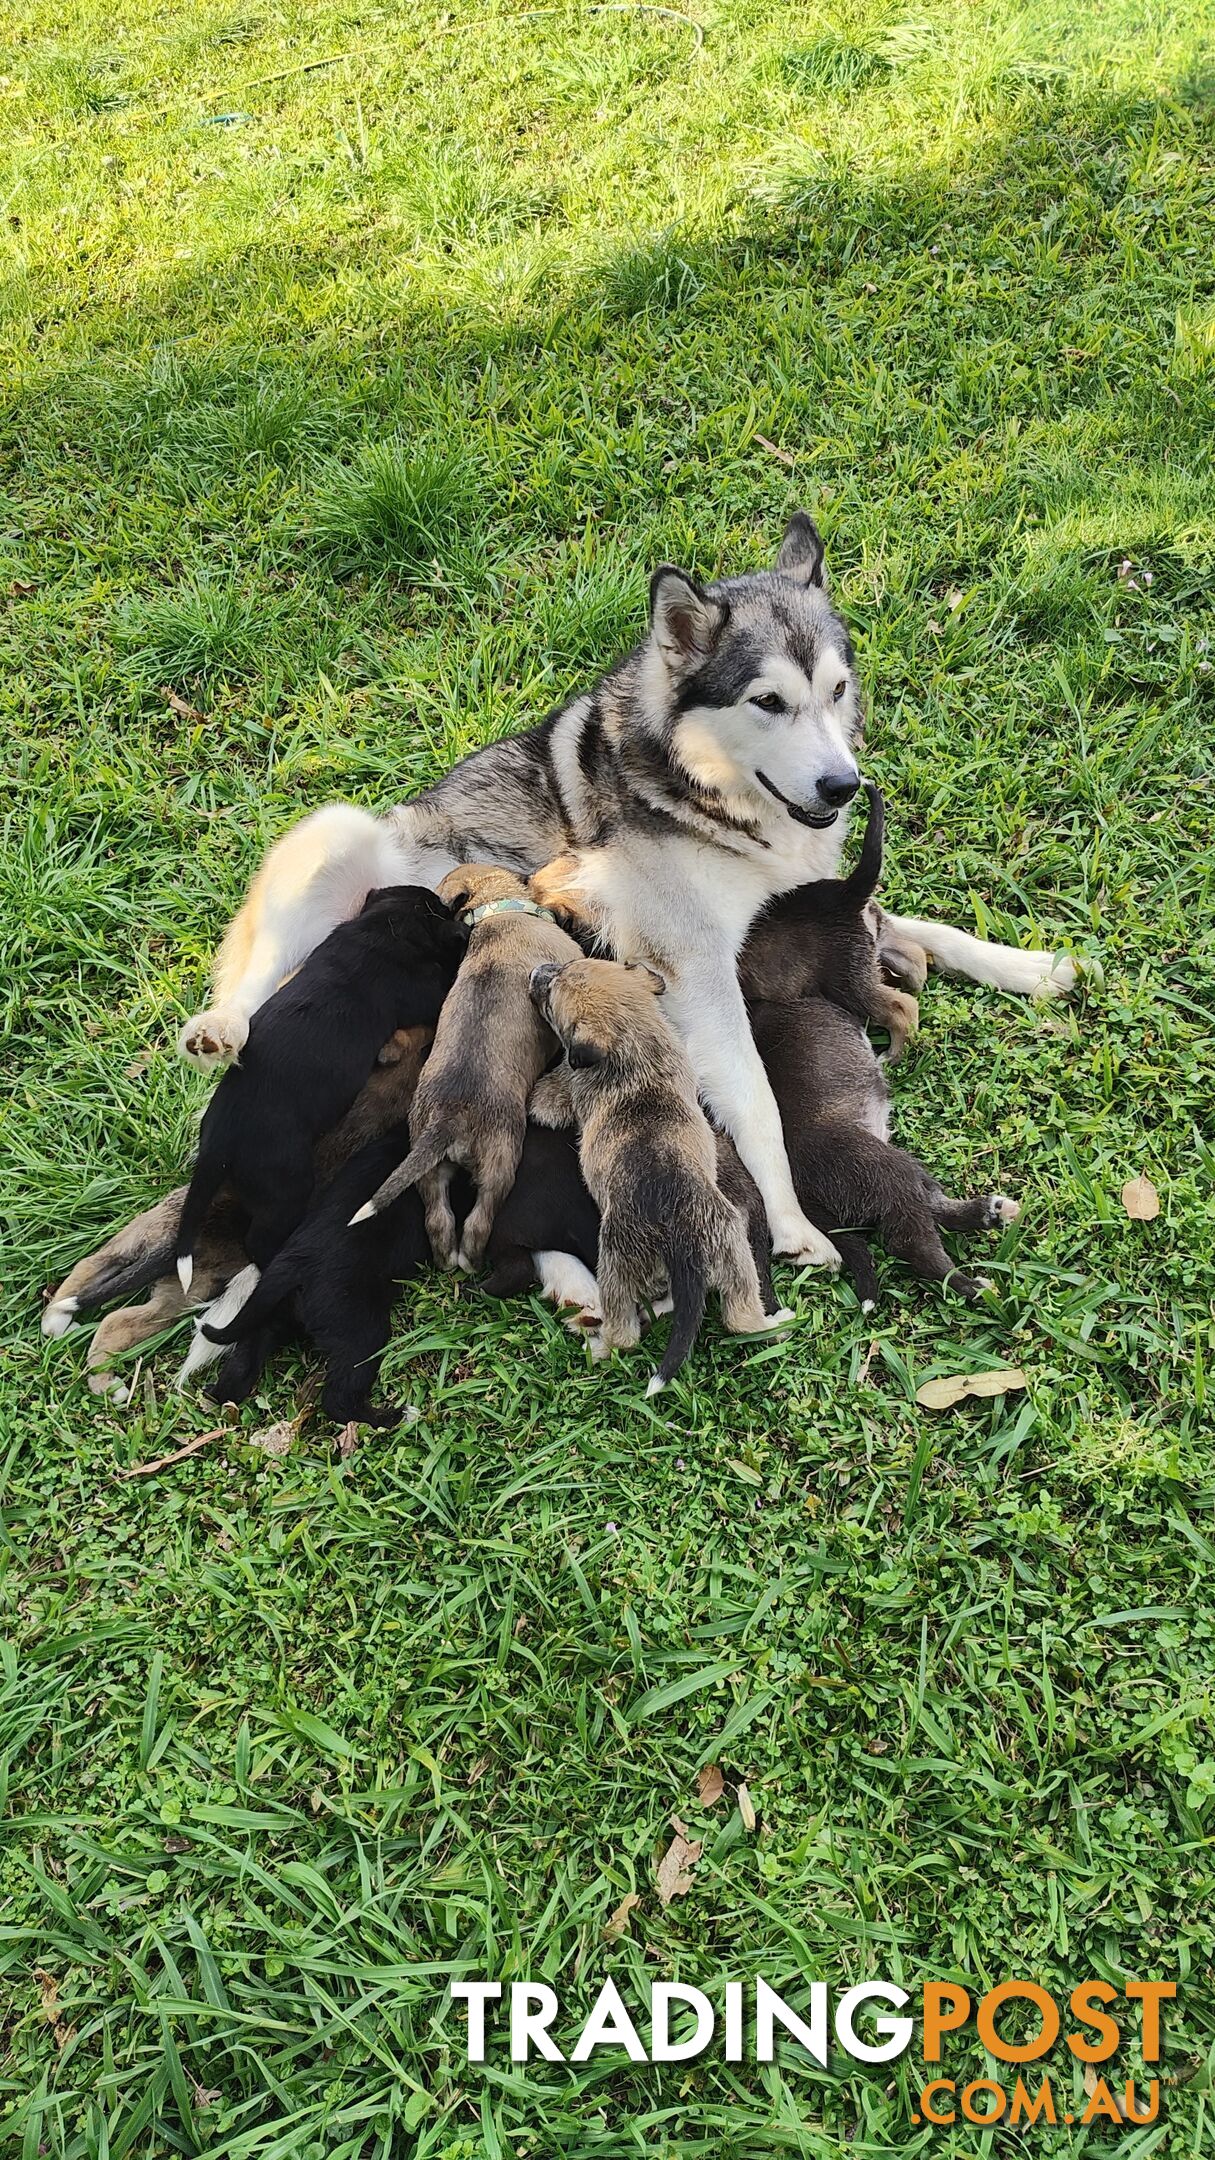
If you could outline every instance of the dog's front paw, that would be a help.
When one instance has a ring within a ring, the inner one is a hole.
[[[248,1039],[249,1027],[248,1020],[238,1013],[212,1009],[194,1017],[184,1025],[178,1039],[178,1047],[182,1056],[201,1069],[207,1070],[228,1066],[237,1061]]]
[[[1020,1217],[1022,1210],[1019,1202],[1001,1194],[992,1194],[987,1201],[989,1218],[993,1227],[1014,1222]]]
[[[835,1272],[840,1268],[841,1258],[835,1246],[807,1218],[795,1216],[773,1228],[774,1255],[802,1266],[823,1266]]]

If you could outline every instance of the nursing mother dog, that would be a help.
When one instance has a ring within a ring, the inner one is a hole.
[[[796,513],[771,569],[702,586],[675,567],[654,573],[648,635],[594,685],[532,729],[471,754],[424,794],[378,818],[346,804],[321,809],[290,830],[271,850],[224,939],[217,962],[213,1006],[182,1029],[180,1049],[199,1066],[219,1066],[240,1055],[251,1015],[336,923],[355,914],[373,887],[437,882],[462,861],[498,862],[528,876],[562,856],[561,887],[600,924],[602,942],[617,958],[642,960],[660,969],[668,982],[667,1012],[686,1045],[705,1103],[732,1137],[765,1202],[775,1251],[801,1263],[836,1265],[835,1247],[804,1215],[794,1191],[776,1104],[750,1031],[734,963],[752,922],[770,900],[805,882],[838,874],[848,805],[857,790],[862,712],[852,644],[828,591],[821,538],[808,515]],[[1062,990],[1073,980],[1071,962],[990,944],[927,922],[884,918],[885,933],[923,946],[931,958],[973,979],[1032,995]]]

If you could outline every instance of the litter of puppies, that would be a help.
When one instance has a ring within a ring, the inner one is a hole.
[[[793,1322],[772,1289],[769,1227],[759,1190],[727,1135],[710,1125],[684,1045],[664,1010],[665,979],[654,967],[599,956],[593,927],[563,909],[553,865],[530,883],[500,865],[463,864],[437,887],[384,887],[328,936],[255,1014],[240,1059],[219,1080],[203,1119],[194,1177],[74,1269],[46,1306],[43,1331],[55,1336],[101,1305],[146,1289],[147,1301],[108,1313],[89,1348],[89,1386],[124,1399],[113,1360],[201,1305],[183,1379],[221,1360],[207,1391],[221,1401],[245,1401],[278,1349],[302,1338],[325,1361],[324,1412],[341,1425],[396,1425],[402,1413],[374,1397],[396,1297],[431,1264],[484,1274],[488,1294],[509,1297],[540,1287],[599,1358],[635,1347],[651,1314],[672,1313],[670,1333],[647,1393],[667,1386],[692,1351],[713,1292],[728,1332],[756,1337]],[[915,1032],[925,956],[878,944],[883,799],[869,786],[869,825],[853,872],[800,887],[766,909],[741,950],[738,981],[780,1114],[798,1200],[809,1221],[831,1239],[866,1311],[877,1301],[878,1280],[866,1232],[915,1272],[975,1300],[986,1286],[953,1266],[940,1232],[1002,1228],[1020,1213],[1002,1194],[953,1200],[918,1161],[892,1145],[885,1069]],[[888,1032],[889,1057],[878,1059],[865,1025]]]

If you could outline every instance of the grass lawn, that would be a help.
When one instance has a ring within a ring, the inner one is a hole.
[[[607,1973],[632,2003],[651,1980],[763,1975],[796,2005],[810,1978],[996,1981],[1173,1978],[1161,2123],[1033,2131],[1034,2152],[1202,2155],[1212,2146],[1215,1715],[1211,1076],[1215,62],[1204,0],[967,5],[691,0],[704,40],[664,12],[259,1],[4,0],[0,714],[9,764],[2,876],[7,1037],[3,1399],[3,2126],[23,2159],[389,2160],[1010,2153],[1021,2133],[911,2125],[920,2062],[725,2064],[635,2067],[611,2051],[580,2067],[469,2065],[447,1982],[460,1974],[552,1980],[567,2044]],[[1025,1215],[988,1258],[999,1307],[976,1314],[887,1266],[875,1316],[820,1276],[784,1280],[801,1326],[758,1355],[710,1331],[676,1389],[644,1404],[645,1355],[599,1370],[541,1310],[438,1282],[402,1309],[384,1380],[421,1418],[342,1461],[314,1415],[275,1458],[252,1435],[295,1411],[309,1368],[286,1364],[233,1439],[144,1481],[113,1477],[215,1422],[169,1389],[180,1338],[146,1363],[131,1413],[86,1393],[82,1334],[41,1342],[39,1291],[181,1174],[206,1086],[172,1051],[225,917],[271,835],[326,798],[388,804],[584,683],[639,632],[649,566],[668,557],[706,573],[768,560],[793,503],[819,516],[868,687],[867,765],[890,798],[889,899],[997,936],[1100,954],[1105,978],[1052,1010],[934,979],[896,1092],[898,1130],[951,1185],[1016,1192]],[[913,1397],[927,1376],[1022,1365],[1028,1392],[932,1416]],[[706,1842],[689,1894],[662,1908],[653,1875],[674,1811]],[[1118,1194],[1140,1172],[1160,1190],[1159,1218],[1129,1222]],[[946,2074],[988,2069],[974,2034],[947,2044]],[[701,1809],[695,1773],[711,1761],[728,1791]],[[637,1892],[627,1933],[605,1940],[608,1914]]]

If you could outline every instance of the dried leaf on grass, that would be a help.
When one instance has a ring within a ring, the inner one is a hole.
[[[195,1437],[175,1450],[151,1461],[118,1470],[115,1474],[118,1479],[129,1479],[148,1476],[187,1458],[222,1436],[232,1438],[232,1427],[223,1425]]]
[[[58,1980],[44,1968],[34,1967],[34,1978],[39,1990],[42,2012],[47,2023],[51,2026],[58,2049],[62,2052],[75,2036],[75,2028],[69,2025],[60,2010]]]
[[[936,1410],[948,1408],[963,1400],[974,1398],[994,1397],[1024,1389],[1028,1386],[1027,1376],[1019,1369],[997,1369],[991,1371],[936,1378],[925,1383],[917,1390],[916,1400],[921,1406]]]
[[[676,1815],[670,1818],[676,1834],[658,1864],[656,1872],[656,1884],[660,1902],[665,1908],[674,1897],[686,1895],[693,1886],[693,1870],[703,1851],[703,1841],[689,1838],[686,1826]]]
[[[1153,1183],[1145,1175],[1139,1175],[1125,1183],[1121,1191],[1121,1201],[1127,1215],[1132,1220],[1151,1221],[1159,1215],[1161,1205],[1159,1195]]]
[[[602,1932],[605,1941],[612,1942],[619,1940],[629,1930],[631,1914],[639,1905],[641,1901],[638,1893],[630,1892],[620,1902],[604,1925]]]
[[[725,1782],[719,1766],[715,1763],[705,1765],[699,1770],[697,1778],[697,1797],[701,1806],[706,1807],[714,1806],[722,1796],[725,1788]]]
[[[739,1813],[745,1830],[749,1833],[755,1830],[757,1819],[756,1812],[746,1784],[741,1782],[737,1787],[736,1794]]]
[[[197,723],[205,722],[206,717],[201,711],[171,689],[165,688],[162,693],[166,703],[174,714],[185,720]]]
[[[355,1454],[358,1443],[358,1425],[354,1421],[346,1424],[339,1435],[338,1446],[338,1454],[340,1459],[348,1459]]]
[[[1112,2087],[1107,2080],[1100,2077],[1093,2064],[1086,2064],[1083,2075],[1083,2089],[1091,2102],[1102,2088],[1110,2106],[1120,2120],[1128,2120],[1127,2110],[1123,2096]],[[1100,2111],[1103,2119],[1113,2119],[1104,2104]]]
[[[272,1458],[283,1458],[290,1450],[299,1428],[299,1418],[277,1422],[248,1436],[250,1444]]]

